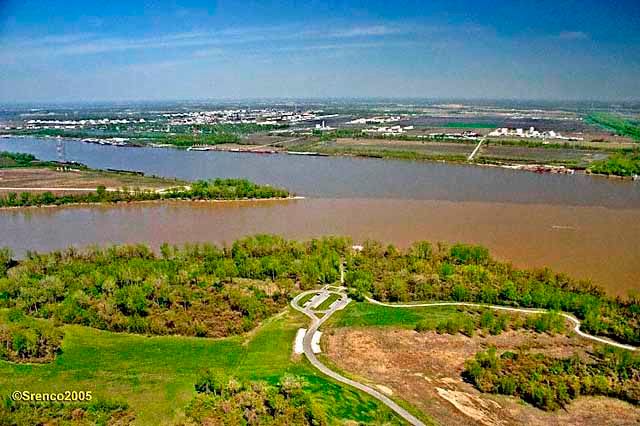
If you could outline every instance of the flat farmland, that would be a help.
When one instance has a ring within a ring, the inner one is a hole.
[[[488,144],[482,147],[476,159],[485,159],[535,163],[549,163],[560,162],[565,163],[569,162],[578,165],[586,166],[592,161],[604,159],[608,154],[603,151],[573,148],[550,148]]]
[[[51,191],[64,193],[64,188],[71,188],[76,189],[85,188],[89,191],[94,191],[100,184],[108,188],[120,188],[125,187],[147,189],[159,189],[186,184],[183,181],[145,176],[132,173],[124,173],[95,170],[82,170],[62,171],[49,167],[29,167],[27,168],[20,168],[0,169],[0,193],[15,192],[17,190],[5,188],[60,188],[60,191]]]
[[[454,142],[422,141],[409,141],[385,139],[367,139],[345,138],[339,138],[335,142],[325,145],[326,147],[343,148],[349,148],[354,150],[391,151],[411,151],[426,155],[461,156],[468,156],[472,151],[474,147],[474,143]]]

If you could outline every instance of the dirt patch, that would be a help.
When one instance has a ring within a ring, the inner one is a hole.
[[[85,188],[89,191],[95,191],[98,186],[102,185],[108,188],[120,188],[125,187],[147,189],[159,189],[183,184],[183,182],[145,176],[141,176],[134,174],[88,170],[59,171],[54,168],[40,167],[36,168],[24,168],[0,169],[0,188]],[[16,190],[4,190],[0,189],[0,193],[9,192],[19,192]],[[51,192],[64,193],[66,192],[61,190]],[[70,192],[66,193],[76,193],[78,191]]]
[[[523,350],[539,352],[556,357],[565,357],[575,353],[583,357],[588,357],[592,346],[582,339],[560,335],[553,336],[524,331],[509,331],[497,336],[475,336],[471,338],[461,335],[440,335],[434,332],[418,333],[414,331],[384,328],[341,328],[326,333],[324,338],[325,354],[340,368],[370,383],[389,387],[397,395],[445,425],[514,425],[519,424],[552,425],[560,424],[589,425],[638,424],[640,420],[640,409],[624,402],[607,398],[581,397],[564,410],[552,413],[545,412],[523,403],[515,398],[481,393],[461,378],[465,360],[491,345],[496,346],[498,350]]]
[[[436,391],[440,397],[450,402],[454,407],[467,416],[485,425],[497,425],[505,423],[499,417],[499,411],[502,407],[497,402],[490,400],[485,400],[475,395],[464,392],[436,387]]]

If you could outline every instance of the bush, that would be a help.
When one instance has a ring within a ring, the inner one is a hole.
[[[46,425],[99,425],[116,424],[125,426],[133,423],[135,416],[126,403],[122,402],[100,400],[88,403],[31,402],[15,402],[7,398],[0,403],[0,423],[4,425]]]
[[[305,384],[300,378],[290,375],[282,376],[275,387],[262,382],[241,382],[234,378],[228,378],[223,382],[215,382],[216,392],[201,392],[201,387],[196,384],[197,395],[191,402],[186,410],[187,417],[198,424],[286,424],[322,426],[328,424],[325,413],[312,401],[303,390]],[[210,374],[206,379],[198,382],[201,384],[210,380]]]
[[[636,405],[640,404],[637,393],[640,386],[640,356],[627,351],[609,347],[600,347],[594,354],[594,360],[584,360],[576,356],[562,359],[553,358],[540,354],[506,352],[498,357],[494,348],[476,354],[474,358],[466,361],[463,377],[482,391],[517,396],[539,408],[550,411],[563,407],[581,394],[609,396],[624,400]]]
[[[457,264],[470,264],[483,265],[487,264],[490,259],[488,249],[484,247],[464,244],[456,244],[450,248],[449,257]]]
[[[6,315],[0,316],[0,359],[18,362],[51,362],[60,351],[63,338],[63,332],[54,326],[46,322],[24,317],[20,311],[16,310],[11,310]]]
[[[436,329],[436,326],[434,322],[427,320],[422,320],[417,323],[415,327],[415,331],[420,332],[432,331]]]

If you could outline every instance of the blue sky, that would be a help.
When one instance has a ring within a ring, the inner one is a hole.
[[[193,99],[266,97],[370,97],[493,98],[640,100],[640,1],[548,0],[350,1],[133,1],[64,1],[0,0],[0,102]]]

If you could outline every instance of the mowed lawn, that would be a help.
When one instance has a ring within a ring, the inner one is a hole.
[[[319,305],[316,309],[319,310],[328,310],[333,303],[339,299],[340,299],[340,296],[334,293],[331,293],[327,299]]]
[[[0,361],[0,394],[5,396],[16,390],[28,390],[34,392],[82,391],[93,390],[96,399],[119,399],[127,402],[136,414],[136,423],[146,425],[171,424],[184,418],[183,410],[195,394],[194,385],[198,372],[206,368],[217,369],[239,378],[275,382],[285,373],[289,372],[303,377],[316,402],[324,406],[329,417],[338,424],[348,419],[368,423],[400,423],[390,411],[372,398],[328,380],[314,370],[303,357],[292,355],[292,346],[297,328],[307,325],[307,319],[300,314],[289,309],[284,313],[269,320],[248,335],[221,339],[178,337],[150,337],[101,331],[81,326],[64,326],[63,352],[53,363],[41,365],[21,365]]]
[[[416,326],[417,323],[423,320],[436,323],[443,320],[454,318],[459,315],[464,308],[459,308],[455,306],[439,306],[404,308],[400,308],[388,307],[365,302],[351,302],[344,310],[336,312],[332,318],[327,322],[327,327],[350,327],[389,326],[412,329]]]

